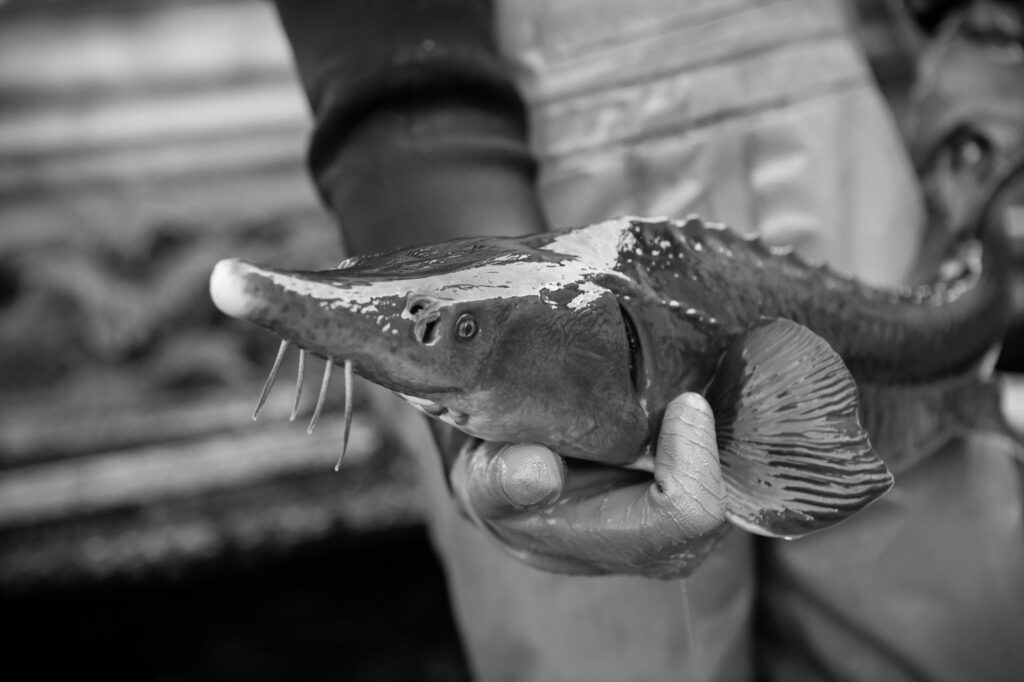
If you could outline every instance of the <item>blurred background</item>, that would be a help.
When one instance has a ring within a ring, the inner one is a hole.
[[[282,379],[256,424],[250,415],[277,348],[275,337],[217,314],[206,290],[216,260],[233,255],[286,266],[324,268],[341,261],[337,229],[317,202],[304,168],[309,113],[271,4],[251,1],[133,0],[0,1],[0,602],[6,669],[32,670],[43,678],[60,672],[140,679],[464,679],[464,665],[447,606],[444,582],[421,525],[412,463],[366,406],[365,388],[360,390],[349,452],[341,473],[332,472],[341,439],[341,382],[335,382],[324,418],[313,436],[289,421],[292,380]],[[322,364],[313,360],[302,414],[309,418]],[[293,375],[295,356],[286,361],[282,374]]]
[[[278,344],[272,336],[226,319],[214,310],[207,294],[208,274],[217,260],[231,255],[303,269],[329,267],[341,259],[337,229],[318,203],[304,169],[309,114],[271,5],[251,0],[0,0],[0,616],[3,620],[5,669],[32,670],[37,678],[69,673],[140,680],[227,679],[467,680],[468,676],[447,604],[444,580],[422,527],[414,467],[388,425],[373,415],[364,387],[359,393],[349,453],[341,473],[331,471],[340,444],[340,384],[336,381],[324,419],[313,437],[288,420],[291,382],[283,379],[255,425],[251,411]],[[855,8],[863,42],[885,91],[897,108],[913,72],[885,0],[863,0]],[[281,375],[294,373],[294,353]],[[316,395],[307,389],[306,415]]]

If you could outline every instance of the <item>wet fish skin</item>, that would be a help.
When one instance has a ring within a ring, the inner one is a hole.
[[[999,249],[965,243],[952,276],[925,286],[884,289],[870,287],[792,254],[695,218],[683,221],[626,217],[569,230],[517,238],[462,239],[348,259],[336,269],[316,272],[279,271],[235,260],[221,261],[210,280],[213,299],[224,312],[271,329],[291,344],[334,361],[349,361],[355,372],[400,394],[417,408],[483,440],[541,443],[565,456],[628,465],[649,454],[668,401],[686,391],[707,393],[718,416],[719,447],[732,501],[733,521],[755,532],[787,538],[820,529],[857,511],[892,486],[892,476],[874,451],[860,420],[882,425],[871,441],[895,448],[918,441],[885,426],[886,385],[900,386],[899,400],[907,400],[906,386],[951,385],[949,378],[972,374],[1000,339],[1009,316]],[[859,405],[857,382],[871,387],[873,406]],[[943,396],[942,405],[977,392],[972,389]],[[898,462],[906,454],[893,451],[887,459]]]

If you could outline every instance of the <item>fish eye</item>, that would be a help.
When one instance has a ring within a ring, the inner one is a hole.
[[[459,339],[467,340],[475,336],[478,330],[478,326],[474,317],[470,313],[465,313],[458,318],[456,325],[456,333]]]

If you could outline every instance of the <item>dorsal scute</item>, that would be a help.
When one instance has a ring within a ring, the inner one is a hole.
[[[748,267],[764,270],[775,270],[793,281],[815,280],[825,289],[845,289],[861,286],[856,280],[838,272],[824,262],[810,259],[796,252],[793,247],[769,244],[757,233],[741,234],[723,223],[709,222],[692,215],[682,220],[666,221],[681,246],[687,253],[709,265],[729,269]]]
[[[773,267],[794,278],[810,282],[824,289],[851,292],[876,300],[884,300],[891,303],[905,302],[937,306],[955,299],[970,290],[982,272],[980,245],[976,242],[965,243],[951,256],[946,265],[952,272],[941,273],[939,278],[931,283],[890,287],[872,287],[854,277],[839,271],[824,261],[803,255],[792,247],[769,244],[760,233],[741,234],[724,224],[706,221],[694,214],[682,220],[669,221],[685,246],[697,253],[716,252],[726,258],[732,258],[737,266],[743,255],[756,266],[773,262]]]

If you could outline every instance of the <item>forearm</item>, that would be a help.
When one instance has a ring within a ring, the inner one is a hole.
[[[417,2],[398,0],[279,0],[278,7],[316,120],[309,165],[322,197],[339,219],[350,253],[372,252],[401,245],[459,236],[526,233],[545,229],[534,190],[535,165],[527,144],[524,108],[504,65],[496,54],[490,34],[490,16],[485,4],[468,0]]]

